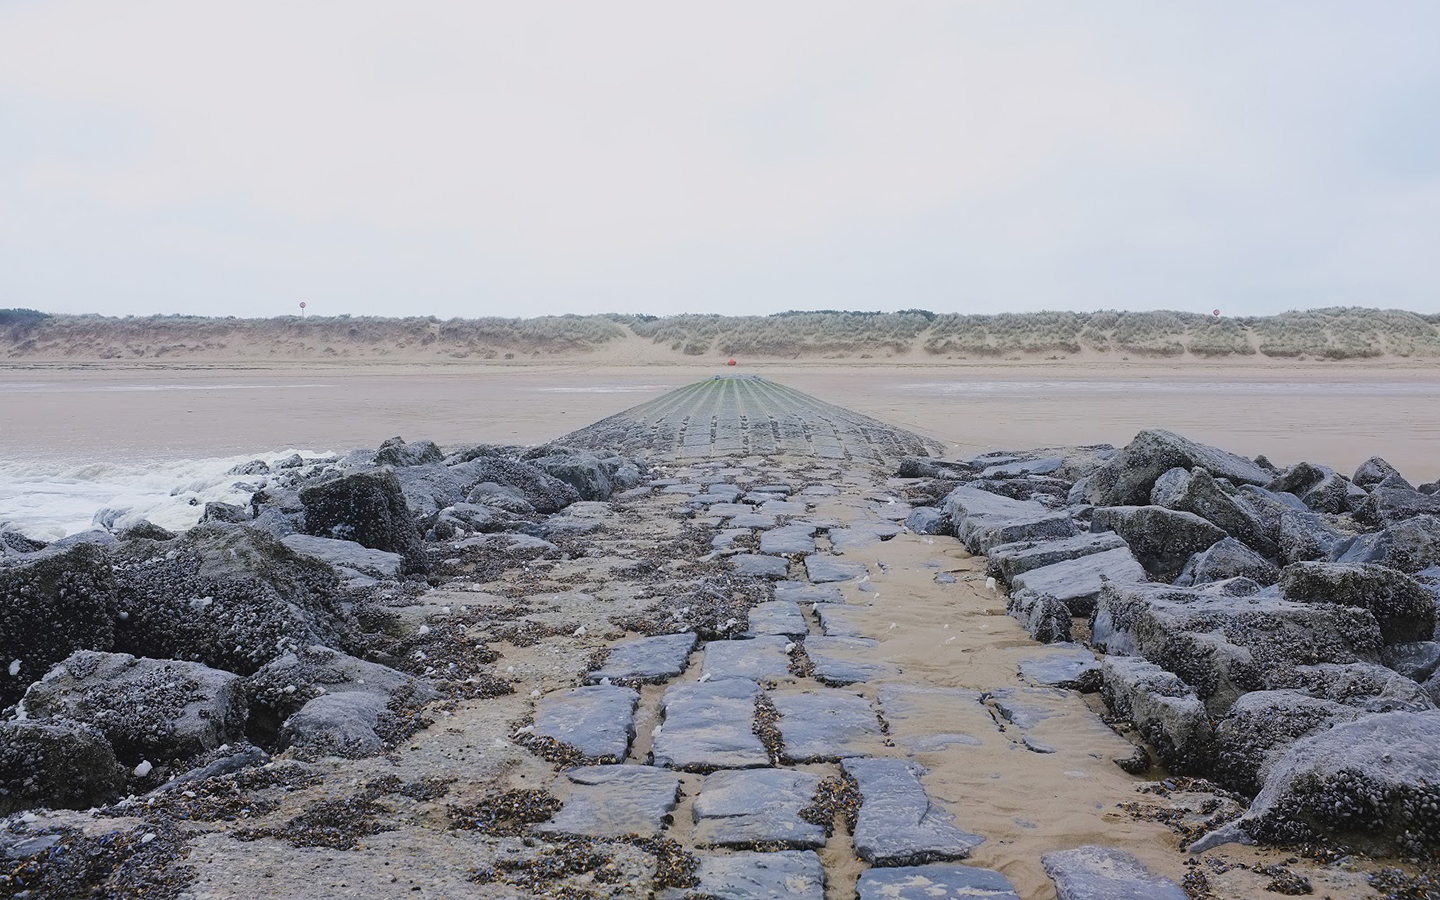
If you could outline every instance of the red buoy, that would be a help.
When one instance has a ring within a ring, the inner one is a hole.
[[[738,364],[734,358],[730,358],[727,363],[728,366],[734,366]]]

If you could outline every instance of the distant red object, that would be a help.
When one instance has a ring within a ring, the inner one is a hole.
[[[737,365],[737,361],[733,358],[730,358],[727,363],[728,366],[733,366]]]
[[[1220,309],[1216,309],[1212,311],[1214,316],[1219,316],[1220,314]]]

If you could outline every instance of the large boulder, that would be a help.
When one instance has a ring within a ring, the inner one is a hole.
[[[1197,443],[1167,430],[1149,429],[1139,432],[1132,442],[1088,476],[1086,492],[1089,501],[1099,506],[1133,506],[1147,503],[1154,484],[1162,474],[1177,467],[1189,470],[1199,467],[1217,478],[1224,478],[1235,484],[1265,484],[1273,480],[1270,473],[1252,461],[1220,449]]]
[[[0,722],[0,817],[38,807],[84,809],[116,801],[125,786],[126,770],[119,765],[108,741],[96,729],[76,723],[23,721]]]
[[[1369,712],[1386,712],[1394,710],[1423,711],[1434,708],[1434,703],[1422,687],[1413,680],[1381,665],[1367,662],[1331,663],[1297,666],[1274,671],[1268,680],[1272,688],[1300,690],[1314,697],[1330,700]]]
[[[476,486],[494,484],[513,488],[519,491],[535,511],[547,514],[556,512],[581,499],[577,490],[570,485],[528,463],[516,460],[491,457],[480,457],[467,464],[467,471]],[[466,495],[467,502],[490,503],[482,496],[491,493],[488,487],[481,493],[473,493]]]
[[[1352,478],[1353,483],[1362,488],[1369,489],[1391,477],[1400,478],[1400,473],[1384,459],[1378,456],[1373,456],[1361,464],[1356,470]]]
[[[1342,722],[1354,721],[1364,714],[1361,710],[1328,699],[1314,697],[1296,690],[1266,690],[1248,693],[1241,697],[1215,728],[1215,748],[1213,778],[1228,788],[1252,796],[1260,790],[1270,767],[1296,740]]]
[[[1119,718],[1129,720],[1152,747],[1163,764],[1176,774],[1199,774],[1208,770],[1214,736],[1206,707],[1179,677],[1142,658],[1111,655],[1102,661],[1102,698],[1111,712]]]
[[[0,709],[19,700],[28,685],[77,649],[110,650],[115,640],[116,590],[111,567],[104,553],[94,545],[82,544],[56,554],[21,559],[0,566]]]
[[[614,491],[614,486],[597,455],[590,451],[567,448],[553,448],[552,452],[545,455],[528,459],[529,464],[573,487],[582,501],[600,501],[608,499]]]
[[[1374,486],[1354,509],[1354,516],[1356,520],[1369,525],[1378,526],[1391,525],[1419,515],[1440,515],[1440,496],[1427,495],[1413,488],[1396,474]]]
[[[1280,571],[1273,563],[1233,537],[1226,537],[1206,550],[1192,556],[1174,582],[1178,586],[1198,585],[1240,577],[1250,578],[1259,584],[1267,586],[1273,584],[1279,579]]]
[[[62,718],[93,726],[106,736],[120,761],[132,766],[146,759],[154,763],[182,762],[245,736],[246,705],[240,677],[199,663],[174,660],[139,659],[128,654],[77,651],[27,690],[24,700],[25,713],[32,718]]]
[[[442,462],[445,457],[439,447],[432,441],[424,440],[407,444],[402,437],[397,436],[387,440],[381,444],[374,456],[373,461],[375,465],[387,465],[395,467],[407,467]]]
[[[199,526],[167,545],[146,541],[128,543],[115,553],[117,623],[113,649],[142,657],[196,660],[217,669],[246,674],[293,648],[317,643],[344,644],[354,641],[354,623],[339,603],[339,582],[332,567],[312,557],[302,556],[266,534],[244,526]]]
[[[400,484],[393,472],[372,472],[356,474],[302,489],[300,499],[305,509],[305,529],[308,534],[356,542],[366,547],[399,554],[406,562],[407,570],[420,571],[425,567],[420,535],[407,504]]]
[[[1296,603],[1269,596],[1230,596],[1201,589],[1149,584],[1108,584],[1101,592],[1092,626],[1092,643],[1106,653],[1142,656],[1176,675],[1193,688],[1213,715],[1223,714],[1244,693],[1271,687],[1266,676],[1284,668],[1321,662],[1347,663],[1376,660],[1381,646],[1380,630],[1369,611],[1337,605]]]
[[[1274,556],[1278,551],[1278,545],[1274,534],[1267,530],[1260,517],[1221,488],[1209,473],[1199,468],[1189,470],[1178,468],[1167,471],[1156,481],[1150,496],[1151,504],[1198,515],[1216,525],[1233,537],[1265,556]]]
[[[1440,517],[1432,515],[1419,515],[1386,527],[1381,531],[1339,541],[1333,545],[1330,554],[1331,561],[1345,563],[1377,563],[1409,574],[1440,564]]]
[[[1440,735],[1440,711],[1419,713],[1393,712],[1370,715],[1353,722],[1342,723],[1299,740],[1270,769],[1265,785],[1238,826],[1258,840],[1295,844],[1323,839],[1377,857],[1414,857],[1430,861],[1440,857]]]
[[[394,469],[393,474],[400,486],[406,508],[411,516],[418,519],[434,516],[438,511],[463,500],[475,480],[465,471],[471,464],[463,464],[452,468],[437,462],[423,464]]]
[[[1345,539],[1345,535],[1333,527],[1319,515],[1308,510],[1285,509],[1279,517],[1279,531],[1280,561],[1284,564],[1305,561],[1329,559],[1336,546]]]
[[[1020,592],[1028,591],[1052,597],[1066,604],[1073,616],[1089,616],[1101,589],[1108,582],[1134,582],[1147,580],[1145,571],[1128,548],[1122,547],[1057,562],[1015,575],[1011,587]]]
[[[1009,583],[1016,575],[1060,562],[1127,546],[1123,538],[1112,532],[1100,533],[1083,533],[1067,538],[1043,541],[1025,541],[1003,544],[992,547],[988,555],[987,574]]]
[[[1071,537],[1078,531],[1068,512],[1052,510],[1037,502],[1012,499],[967,485],[956,488],[945,499],[943,508],[954,523],[957,535],[972,553],[984,554],[997,545],[1016,542]]]
[[[356,542],[303,534],[289,534],[280,539],[284,545],[302,556],[313,557],[337,568],[379,577],[398,577],[403,567],[403,560],[399,554],[367,548]]]
[[[1434,597],[1412,578],[1396,570],[1374,564],[1356,563],[1298,562],[1285,567],[1280,579],[1281,594],[1287,599],[1307,603],[1330,603],[1367,609],[1374,615],[1386,644],[1405,643],[1432,639],[1436,626],[1436,606]]]
[[[1121,506],[1095,509],[1091,524],[1092,532],[1113,531],[1125,540],[1147,572],[1158,577],[1171,578],[1177,575],[1193,555],[1205,550],[1226,537],[1224,530],[1195,514],[1152,505],[1148,506]]]

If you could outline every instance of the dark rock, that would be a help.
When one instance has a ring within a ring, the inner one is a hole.
[[[573,487],[581,500],[594,501],[608,500],[614,492],[615,486],[595,453],[584,450],[556,447],[544,455],[527,459],[529,464]]]
[[[987,574],[1009,583],[1016,575],[1060,562],[1127,546],[1123,538],[1113,532],[1077,534],[1071,537],[1048,541],[1025,541],[994,546],[988,554]]]
[[[1085,846],[1069,850],[1050,853],[1042,857],[1042,866],[1056,884],[1057,900],[1187,900],[1188,894],[1174,882],[1150,872],[1134,855],[1116,849],[1093,846]]]
[[[1019,663],[1019,672],[1021,676],[1039,685],[1079,691],[1085,693],[1098,691],[1102,685],[1101,663],[1092,652],[1078,645],[1062,645],[1049,647],[1044,655],[1026,658]]]
[[[1362,523],[1378,526],[1388,526],[1421,515],[1433,516],[1440,515],[1440,496],[1428,495],[1415,490],[1396,476],[1375,486],[1354,509],[1354,518]],[[1399,484],[1393,483],[1398,478]]]
[[[825,828],[800,818],[800,812],[812,804],[821,778],[814,773],[779,769],[752,769],[717,772],[706,777],[693,807],[695,826],[692,842],[699,847],[748,847],[760,844],[775,844],[791,849],[812,849],[824,846],[826,839]]]
[[[1428,640],[1417,642],[1397,644],[1386,647],[1383,654],[1384,664],[1408,679],[1423,683],[1440,669],[1440,641]]]
[[[809,554],[804,560],[807,576],[813,584],[821,584],[848,581],[867,576],[869,571],[864,563],[843,561],[825,554]]]
[[[1331,561],[1343,563],[1375,563],[1408,573],[1413,573],[1440,563],[1440,518],[1432,515],[1419,515],[1392,525],[1376,533],[1362,535],[1336,543],[1331,550]]]
[[[528,503],[538,512],[547,514],[557,512],[582,498],[574,487],[533,465],[516,460],[482,457],[467,463],[466,477],[476,486],[465,498],[468,502],[489,503],[485,498],[493,491],[491,484],[511,487],[521,492]]]
[[[339,605],[335,570],[319,560],[299,555],[274,538],[246,526],[200,525],[170,544],[129,543],[114,554],[117,580],[116,604],[122,618],[116,627],[114,650],[144,657],[198,660],[214,668],[246,675],[290,650],[315,644],[343,646],[355,640],[355,623]]]
[[[1353,483],[1362,488],[1368,489],[1392,476],[1399,477],[1400,473],[1380,456],[1374,456],[1362,463],[1355,472],[1352,478]]]
[[[1226,537],[1206,550],[1191,557],[1174,583],[1181,586],[1197,585],[1239,577],[1249,578],[1261,585],[1275,584],[1280,576],[1280,571],[1275,565],[1233,537]]]
[[[239,676],[196,663],[173,660],[138,659],[128,655],[78,650],[27,690],[23,703],[28,717],[65,719],[96,727],[111,744],[117,757],[129,766],[147,759],[155,763],[184,761],[243,737],[248,707]]]
[[[490,482],[480,482],[471,487],[466,494],[467,503],[488,509],[496,509],[523,517],[533,516],[537,512],[524,493],[517,488]]]
[[[1328,471],[1322,479],[1299,496],[1313,511],[1335,515],[1343,514],[1362,507],[1367,500],[1366,492],[1355,486],[1345,476]]]
[[[1154,484],[1161,475],[1173,468],[1203,469],[1213,476],[1227,479],[1236,484],[1265,484],[1271,481],[1270,473],[1249,460],[1216,448],[1193,442],[1179,435],[1160,429],[1142,430],[1133,441],[1088,477],[1087,498],[1098,506],[1133,506],[1147,503]]]
[[[534,827],[539,832],[590,839],[619,838],[629,835],[651,836],[661,832],[677,803],[681,779],[673,772],[646,766],[613,764],[581,767],[564,772],[557,780],[566,782],[567,794],[562,809],[550,820]]]
[[[1312,696],[1337,702],[1370,712],[1386,712],[1394,710],[1424,711],[1434,708],[1434,703],[1419,684],[1387,668],[1364,661],[1345,664],[1327,663],[1297,666],[1276,671],[1269,677],[1270,687],[1300,690]]]
[[[1089,616],[1101,589],[1106,583],[1141,582],[1146,580],[1146,572],[1127,546],[1058,562],[1017,574],[1010,583],[1015,590],[1050,597],[1063,602],[1074,616]]]
[[[1053,511],[1036,502],[1015,500],[969,486],[961,486],[947,495],[942,508],[955,524],[957,535],[972,553],[983,554],[999,544],[1070,537],[1078,532],[1068,513]]]
[[[1261,518],[1244,505],[1221,489],[1220,484],[1203,469],[1171,469],[1157,480],[1150,496],[1151,504],[1180,511],[1193,513],[1216,525],[1241,542],[1267,556],[1273,556],[1278,550],[1277,537],[1267,531]]]
[[[1239,824],[1250,836],[1267,841],[1298,843],[1322,838],[1351,849],[1379,857],[1402,856],[1433,860],[1440,851],[1440,753],[1440,712],[1385,712],[1342,724],[1298,740],[1270,769],[1265,785]]]
[[[604,665],[588,674],[587,681],[596,682],[605,679],[620,683],[658,683],[680,675],[687,666],[690,653],[694,650],[697,638],[693,632],[636,638],[616,643],[610,647]]]
[[[1102,664],[1103,682],[1102,697],[1114,716],[1131,721],[1140,733],[1155,749],[1158,757],[1167,768],[1178,774],[1199,774],[1208,770],[1212,754],[1213,734],[1207,710],[1191,689],[1179,677],[1140,657],[1107,656]]]
[[[655,764],[677,769],[707,771],[719,768],[748,768],[768,766],[770,761],[765,747],[752,730],[756,698],[761,690],[753,681],[731,678],[718,681],[674,685],[666,689],[662,699],[664,722],[653,743],[652,756]]]
[[[118,798],[126,783],[126,770],[119,765],[110,744],[98,730],[76,723],[17,721],[0,722],[0,816],[38,807],[84,809],[112,802]]]
[[[1440,494],[1440,480],[1419,485],[1417,489],[1420,493],[1431,496]]]
[[[1063,601],[1049,595],[1027,590],[1017,590],[1010,593],[1007,602],[1007,614],[1016,619],[1035,640],[1042,643],[1069,642],[1072,638],[1072,616],[1069,606]]]
[[[1114,531],[1124,539],[1147,572],[1160,577],[1175,577],[1193,554],[1202,552],[1224,538],[1226,534],[1221,528],[1195,514],[1153,506],[1120,506],[1096,509],[1092,521],[1092,532]]]
[[[1429,640],[1434,636],[1436,625],[1436,606],[1434,597],[1413,579],[1398,571],[1379,565],[1361,563],[1349,564],[1317,562],[1299,562],[1286,567],[1280,578],[1281,593],[1286,599],[1307,603],[1332,603],[1369,610],[1374,615],[1386,643],[1390,644]]]
[[[737,574],[756,577],[783,579],[789,574],[789,562],[786,558],[759,554],[737,554],[731,558],[731,564]]]
[[[300,498],[305,510],[305,531],[310,534],[342,540],[352,540],[366,547],[399,554],[405,561],[407,571],[422,571],[425,565],[420,536],[404,498],[399,481],[392,472],[356,474],[301,490]]]
[[[694,887],[665,889],[657,894],[657,900],[690,900],[694,898],[723,898],[727,900],[824,900],[825,874],[820,858],[812,851],[786,850],[774,852],[740,852],[723,854],[699,854],[698,883]]]
[[[116,591],[110,565],[102,551],[90,545],[80,545],[59,553],[0,566],[0,668],[0,709],[19,699],[29,684],[44,675],[51,667],[78,649],[111,650],[115,639]]]
[[[845,757],[865,755],[878,749],[883,736],[877,716],[867,700],[859,695],[841,691],[783,690],[768,693],[779,714],[778,726],[785,758],[788,762],[801,763],[838,760]]]
[[[398,468],[390,472],[399,484],[404,503],[409,515],[418,521],[433,518],[442,510],[464,501],[470,488],[474,483],[473,464],[464,464],[454,467],[448,467],[438,462]]]
[[[985,839],[955,827],[952,816],[932,804],[920,781],[923,769],[914,763],[894,758],[846,758],[842,763],[843,770],[857,782],[862,801],[853,837],[856,854],[870,865],[890,866],[913,865],[935,861],[961,860]]]
[[[1215,729],[1215,764],[1212,777],[1228,788],[1253,796],[1262,786],[1269,767],[1299,738],[1330,727],[1339,722],[1353,721],[1364,714],[1359,710],[1327,699],[1314,697],[1296,690],[1265,690],[1243,694]]]
[[[231,468],[227,474],[237,476],[266,475],[271,474],[271,468],[263,459],[256,459],[245,463],[239,464]]]
[[[122,540],[150,540],[163,542],[173,540],[177,535],[173,532],[163,528],[147,520],[141,520],[116,534]]]
[[[1063,466],[1065,461],[1058,457],[1045,457],[1034,459],[1025,459],[987,466],[981,471],[981,478],[1010,478],[1028,475],[1048,475],[1055,472]]]
[[[1381,642],[1380,631],[1369,611],[1330,604],[1302,604],[1264,596],[1231,597],[1195,589],[1152,584],[1108,585],[1102,592],[1092,627],[1092,644],[1104,653],[1142,656],[1180,677],[1205,703],[1212,715],[1222,715],[1242,693],[1268,688],[1266,673],[1319,661],[1345,663],[1378,658]]]
[[[1265,485],[1267,490],[1278,493],[1287,493],[1300,496],[1323,480],[1328,475],[1334,472],[1329,468],[1302,461],[1289,467]]]
[[[33,553],[46,548],[45,542],[30,538],[18,532],[0,529],[0,559],[13,555],[20,555]]]
[[[220,502],[207,502],[200,519],[201,523],[239,523],[248,521],[251,517],[247,509],[238,505]]]
[[[626,758],[634,732],[634,713],[640,695],[634,689],[613,685],[591,685],[553,692],[543,696],[537,701],[533,732],[538,736],[551,738],[576,749],[588,759],[606,759],[618,762]]]
[[[1296,562],[1329,559],[1336,546],[1346,537],[1314,512],[1287,509],[1280,515],[1279,538],[1281,562],[1287,564]]]
[[[857,885],[858,900],[1020,900],[1013,886],[1005,876],[994,870],[955,864],[932,864],[928,865],[870,869],[862,874]]]
[[[948,534],[953,532],[953,524],[942,510],[935,507],[922,506],[914,508],[906,518],[905,525],[912,533],[927,535]]]
[[[369,549],[354,541],[347,541],[302,534],[290,534],[280,539],[284,545],[298,554],[318,559],[333,566],[379,577],[395,578],[400,575],[404,562],[399,554],[378,550]]]
[[[308,701],[301,709],[285,721],[279,737],[279,746],[283,748],[298,748],[316,756],[329,755],[356,758],[378,754],[385,749],[386,743],[381,733],[386,728],[387,715],[392,715],[384,694],[360,691],[325,694]]]
[[[441,463],[446,457],[434,442],[423,440],[408,444],[401,437],[395,436],[383,442],[373,457],[373,464],[378,465],[387,465],[397,467],[409,467],[432,463]]]

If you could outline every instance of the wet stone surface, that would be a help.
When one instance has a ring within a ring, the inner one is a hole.
[[[775,586],[775,599],[807,604],[844,603],[844,598],[838,586],[834,585],[815,585],[797,581],[782,581]]]
[[[787,556],[809,554],[815,551],[814,533],[816,529],[812,526],[795,524],[778,527],[762,533],[760,539],[760,549],[762,553]]]
[[[605,765],[572,769],[557,778],[568,783],[568,795],[561,810],[549,821],[536,826],[536,831],[556,834],[597,837],[619,837],[630,834],[646,836],[658,833],[664,825],[665,817],[675,808],[680,785],[679,776],[668,770],[636,765]],[[556,793],[562,793],[566,786],[557,786]]]
[[[754,638],[731,641],[712,641],[706,645],[702,674],[713,679],[741,678],[753,680],[786,678],[790,676],[789,657],[786,648],[791,642],[783,636],[761,635]]]
[[[868,700],[857,694],[833,690],[783,690],[772,692],[768,695],[780,715],[778,725],[785,757],[792,762],[810,762],[865,755],[880,750],[883,736],[878,719]]]
[[[1019,900],[1012,884],[1001,873],[988,869],[954,864],[932,864],[928,865],[870,869],[861,876],[857,887],[859,900]]]
[[[807,576],[813,584],[821,584],[850,581],[865,577],[869,572],[864,563],[840,560],[824,554],[813,554],[805,557],[805,565]]]
[[[696,644],[696,635],[688,633],[644,637],[620,642],[610,647],[604,665],[589,674],[588,679],[592,682],[607,678],[615,682],[649,682],[665,680],[680,675],[686,667],[689,656]]]
[[[1149,872],[1132,854],[1109,848],[1087,846],[1043,856],[1043,867],[1055,882],[1058,900],[1187,900],[1188,894],[1173,882]]]
[[[614,685],[593,685],[555,692],[541,697],[537,703],[534,725],[535,734],[553,739],[573,747],[587,758],[622,760],[627,755],[630,741],[634,734],[634,712],[640,696],[634,689]]]
[[[1051,644],[1052,652],[1022,660],[1018,668],[1022,677],[1039,685],[1092,692],[1100,689],[1100,663],[1093,652],[1076,645]]]
[[[776,600],[763,602],[752,608],[749,613],[750,633],[757,635],[770,635],[796,637],[806,634],[808,629],[805,618],[798,604],[793,601]]]
[[[812,851],[782,851],[771,853],[701,854],[698,868],[699,884],[692,888],[668,890],[659,894],[659,900],[687,900],[692,897],[714,897],[729,900],[824,900],[824,871],[819,856]]]
[[[779,769],[752,769],[717,772],[706,777],[693,808],[695,824],[694,843],[702,847],[746,847],[764,843],[783,844],[793,849],[811,849],[823,846],[826,840],[824,827],[801,819],[800,812],[813,802],[821,777],[813,773]]]
[[[665,716],[661,733],[656,736],[652,752],[655,765],[688,770],[760,767],[769,765],[767,750],[752,729],[756,698],[760,690],[753,682],[741,679],[724,680],[672,686],[665,691],[662,702]]]
[[[893,665],[864,659],[861,655],[878,647],[878,641],[868,638],[819,636],[808,638],[805,643],[806,652],[813,665],[814,677],[825,684],[840,686],[898,675],[901,671]]]
[[[911,865],[936,861],[964,860],[985,838],[957,828],[951,815],[933,805],[920,781],[921,766],[899,759],[845,759],[842,764],[846,773],[855,779],[863,799],[853,838],[857,855],[873,865]]]
[[[738,554],[730,559],[736,574],[780,579],[788,576],[789,564],[786,558],[759,554]]]

